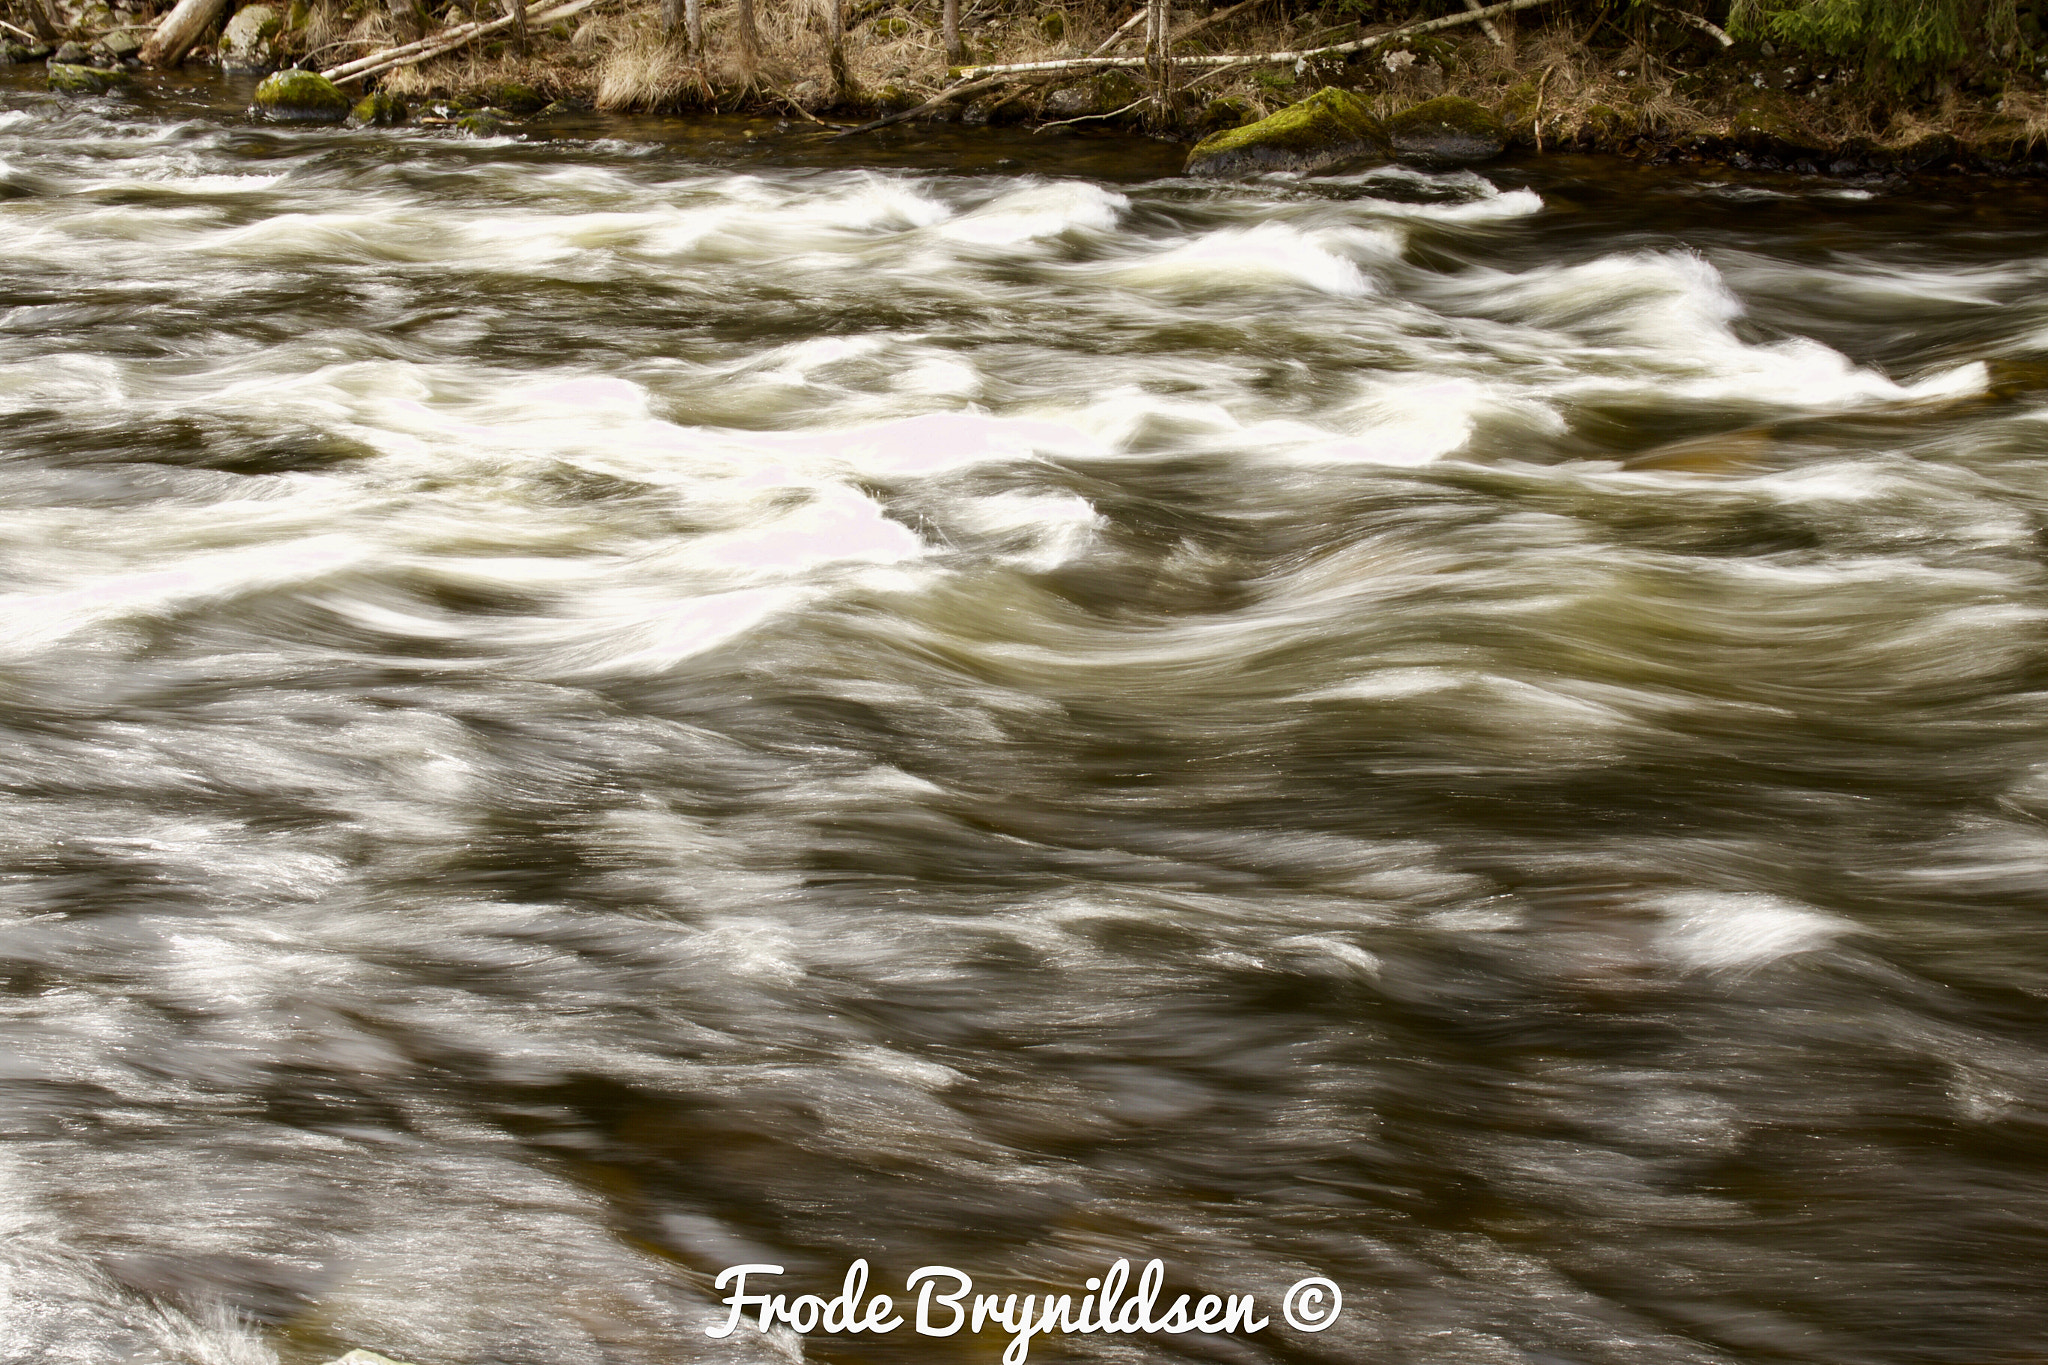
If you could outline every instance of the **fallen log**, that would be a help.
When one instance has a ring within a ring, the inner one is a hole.
[[[515,26],[524,16],[514,14],[486,23],[470,23],[412,43],[378,52],[320,73],[337,84],[365,79],[402,66],[417,64],[461,47],[476,39]],[[526,21],[537,27],[548,25],[581,12],[597,4],[600,0],[573,0],[569,3],[530,16]]]
[[[1405,37],[1429,33],[1551,3],[1556,0],[1505,0],[1468,12],[1420,22],[1350,42],[1307,49],[1250,54],[1224,54],[1175,57],[1178,66],[1286,65],[1322,57],[1347,55],[1368,50]],[[1008,64],[958,67],[953,73],[964,80],[979,80],[998,75],[1145,67],[1149,61],[1143,57],[1111,57],[1103,56]],[[952,97],[946,93],[939,102]]]
[[[136,55],[145,66],[158,67],[176,64],[210,27],[216,22],[226,5],[226,0],[179,0],[178,4],[156,26]]]
[[[1041,62],[954,68],[953,74],[961,79],[925,103],[835,134],[842,138],[870,132],[913,119],[969,95],[993,88],[1013,78],[1076,71],[1143,68],[1150,65],[1151,58],[1094,56]],[[1484,20],[1503,13],[1533,8],[1556,0],[1507,0],[1466,13],[1417,23],[1343,44],[1305,50],[1250,54],[1174,57],[1174,66],[1228,67],[1291,64],[1312,58],[1364,51],[1406,37]]]

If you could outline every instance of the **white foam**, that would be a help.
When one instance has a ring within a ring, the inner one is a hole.
[[[1282,286],[1303,287],[1330,295],[1351,298],[1364,297],[1372,287],[1355,263],[1319,244],[1313,235],[1285,224],[1269,223],[1243,229],[1221,229],[1168,248],[1150,257],[1115,267],[1110,278],[1129,286],[1193,293],[1217,293]]]
[[[1824,949],[1843,934],[1859,930],[1854,923],[1766,893],[1700,892],[1673,893],[1651,899],[1650,906],[1663,916],[1664,924],[1657,941],[1664,954],[1686,970],[1737,972],[1752,970],[1788,957]]]
[[[947,241],[988,246],[1012,245],[1044,239],[1077,228],[1104,231],[1114,228],[1130,203],[1125,195],[1083,182],[1061,182],[1026,187],[1009,193],[940,227],[936,233]]]

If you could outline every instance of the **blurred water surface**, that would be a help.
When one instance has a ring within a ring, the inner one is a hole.
[[[1585,161],[1223,185],[1182,181],[1162,144],[920,132],[843,145],[762,124],[577,124],[527,140],[259,128],[198,87],[134,104],[53,102],[16,78],[0,101],[0,1359],[303,1365],[360,1344],[429,1365],[994,1361],[998,1337],[706,1338],[720,1267],[765,1260],[824,1293],[863,1255],[886,1287],[936,1261],[1009,1291],[1073,1290],[1117,1257],[1165,1259],[1178,1289],[1278,1295],[1313,1272],[1344,1286],[1345,1316],[1322,1335],[1040,1339],[1041,1361],[1524,1365],[2001,1365],[2042,1359],[2048,1216],[2048,403],[2048,195],[1984,182],[1755,181]]]

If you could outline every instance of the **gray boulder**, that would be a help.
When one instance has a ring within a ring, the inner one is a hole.
[[[1386,126],[1397,155],[1405,161],[1439,165],[1453,165],[1484,161],[1499,156],[1507,145],[1508,133],[1501,120],[1485,107],[1468,98],[1444,95],[1411,107],[1388,119]]]
[[[1306,99],[1255,122],[1210,134],[1193,147],[1184,170],[1187,175],[1209,178],[1229,178],[1268,172],[1316,173],[1388,160],[1393,148],[1386,129],[1356,95],[1327,86]]]
[[[278,66],[274,41],[282,26],[277,13],[265,4],[246,5],[236,12],[223,31],[218,47],[221,69],[232,72],[269,72]]]

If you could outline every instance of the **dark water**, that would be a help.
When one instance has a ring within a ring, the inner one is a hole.
[[[1115,1259],[1164,1261],[1169,1292],[1254,1294],[1265,1332],[1041,1336],[1031,1360],[1429,1365],[1997,1364],[2040,1361],[2048,1335],[2048,571],[2048,197],[1991,182],[1763,180],[1575,161],[1224,186],[1182,181],[1164,144],[918,133],[847,146],[767,124],[576,124],[530,140],[258,128],[201,87],[134,104],[55,103],[14,76],[0,107],[0,1360],[303,1365],[360,1345],[424,1364],[995,1361],[1007,1335],[707,1335],[724,1266],[780,1263],[787,1292],[833,1293],[857,1256],[886,1291],[935,1262],[1006,1293],[1080,1292]],[[1343,1316],[1316,1335],[1280,1321],[1280,1295],[1311,1274],[1342,1286]]]

